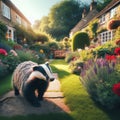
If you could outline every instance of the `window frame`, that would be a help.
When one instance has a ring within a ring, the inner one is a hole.
[[[100,38],[101,44],[103,44],[107,42],[108,41],[112,40],[113,38],[113,33],[114,35],[113,31],[107,31],[100,33]]]
[[[105,23],[106,19],[106,15],[104,13],[100,18],[100,24],[101,24]]]
[[[1,5],[2,13],[3,16],[10,20],[11,18],[11,14],[10,7],[9,7],[4,3],[2,1]]]
[[[116,6],[114,9],[113,7],[110,11],[110,18],[113,18],[116,14]]]

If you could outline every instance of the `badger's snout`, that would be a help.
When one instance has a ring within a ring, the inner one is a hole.
[[[51,73],[50,77],[49,75],[49,80],[52,81],[56,80],[55,79],[55,77],[54,73]]]
[[[50,78],[50,81],[54,81],[56,79],[54,78]]]

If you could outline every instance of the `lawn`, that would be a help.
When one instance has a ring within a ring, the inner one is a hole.
[[[70,114],[64,113],[59,113],[43,115],[37,115],[21,116],[9,117],[11,118],[4,117],[0,117],[1,120],[14,120],[12,119],[19,120],[57,120],[118,120],[119,118],[119,116],[120,110],[108,111],[104,108],[98,105],[92,100],[83,87],[79,79],[79,76],[70,73],[70,72],[68,68],[68,64],[63,60],[55,60],[51,62],[53,72],[58,73],[59,79],[61,83],[61,89],[63,92],[65,97],[65,101],[68,106],[70,107],[71,111],[71,113]],[[10,81],[11,75],[4,80],[3,79],[1,83],[0,81],[0,91],[2,91],[2,93],[0,93],[0,95],[7,91],[11,89]]]
[[[1,95],[7,92],[11,89],[12,89],[11,80],[12,74],[7,75],[5,78],[0,78],[0,95]]]
[[[69,65],[62,60],[57,60],[52,62],[53,67],[53,71],[57,72],[59,76],[59,79],[61,83],[61,88],[63,92],[66,99],[66,104],[70,107],[71,111],[71,114],[70,114],[74,120],[118,120],[119,118],[120,110],[114,110],[109,111],[104,109],[103,107],[96,104],[87,93],[85,89],[83,87],[79,79],[79,76],[75,75],[70,73],[68,66]]]

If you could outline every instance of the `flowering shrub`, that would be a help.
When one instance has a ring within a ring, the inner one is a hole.
[[[115,89],[116,91],[115,87],[112,86],[120,81],[120,64],[116,61],[109,61],[105,59],[101,58],[100,58],[95,61],[91,60],[88,60],[84,65],[82,71],[80,75],[80,79],[83,85],[86,89],[93,99],[102,105],[109,109],[112,109],[116,107],[120,106],[120,97],[115,94],[114,93]]]
[[[114,84],[112,89],[114,93],[118,95],[119,97],[120,95],[120,82],[115,84]]]
[[[7,54],[6,50],[1,48],[0,50],[0,54],[6,56]]]
[[[71,52],[73,53],[69,52],[71,53],[67,53],[65,58],[65,62],[69,63],[77,58],[81,57],[80,56],[78,52]]]
[[[96,56],[97,54],[98,59],[99,58],[103,57],[104,58],[106,54],[112,54],[111,50],[110,50],[107,48],[102,48],[98,50]]]
[[[120,55],[120,47],[116,48],[115,48],[114,52],[116,55]]]
[[[8,73],[7,65],[4,65],[0,60],[0,77],[3,77],[7,75]]]
[[[17,53],[19,57],[20,62],[22,62],[30,60],[34,62],[41,63],[44,61],[42,60],[41,60],[35,55],[37,54],[30,50],[17,50]]]
[[[77,60],[75,61],[71,61],[69,67],[71,69],[71,73],[75,74],[80,75],[81,71],[81,67],[82,68],[84,63]]]
[[[106,60],[111,61],[116,61],[116,57],[117,56],[113,55],[106,54],[105,56]]]
[[[15,56],[11,53],[10,52],[7,56],[2,59],[2,63],[7,66],[7,70],[10,72],[14,72],[13,71],[20,62],[19,57],[17,56]]]
[[[14,50],[21,50],[22,48],[22,46],[18,44],[15,44],[13,47]]]
[[[109,30],[116,29],[119,25],[120,27],[120,20],[111,20],[110,22],[109,20],[108,27]]]
[[[40,48],[40,53],[44,53],[45,52],[41,49]]]

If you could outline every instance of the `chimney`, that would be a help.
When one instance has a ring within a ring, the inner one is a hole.
[[[83,9],[82,18],[85,18],[87,16],[87,12],[86,8]]]
[[[95,10],[97,6],[97,2],[94,1],[94,0],[92,0],[92,2],[90,6],[90,10],[91,12],[94,8]]]

